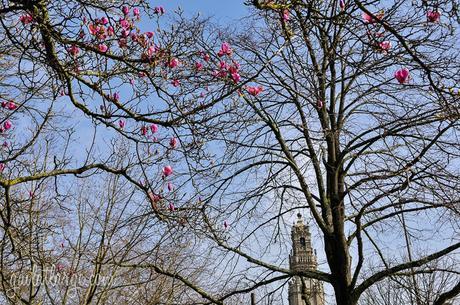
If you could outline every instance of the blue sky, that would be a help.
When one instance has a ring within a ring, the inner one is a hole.
[[[219,22],[225,22],[234,21],[239,18],[243,17],[247,12],[247,8],[244,4],[244,0],[165,0],[161,1],[155,1],[152,5],[162,5],[168,10],[173,10],[179,6],[183,8],[185,12],[188,12],[192,14],[200,12],[205,16],[212,16],[216,18]]]

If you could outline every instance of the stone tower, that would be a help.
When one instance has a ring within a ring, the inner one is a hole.
[[[304,224],[301,214],[297,214],[298,218],[291,231],[292,247],[291,253],[289,259],[290,270],[297,271],[316,270],[317,268],[316,251],[314,251],[311,245],[311,236],[308,225]],[[322,282],[314,279],[306,278],[302,278],[295,276],[288,285],[289,305],[324,305],[324,292]]]

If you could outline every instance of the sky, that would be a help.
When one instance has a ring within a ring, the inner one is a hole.
[[[162,5],[168,10],[173,10],[179,6],[184,9],[185,12],[196,13],[201,13],[205,16],[211,16],[215,17],[217,21],[221,22],[226,23],[230,21],[235,21],[240,18],[244,16],[247,12],[247,8],[244,4],[244,0],[165,0],[162,2],[158,2],[158,5]],[[153,4],[155,5],[157,1]]]

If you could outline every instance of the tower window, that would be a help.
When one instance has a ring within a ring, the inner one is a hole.
[[[306,242],[304,237],[301,237],[300,239],[300,243],[303,248],[307,247],[306,246]]]

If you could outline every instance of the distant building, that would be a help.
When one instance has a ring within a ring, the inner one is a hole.
[[[291,253],[289,259],[290,270],[295,271],[317,270],[317,264],[316,251],[313,250],[311,243],[311,236],[308,225],[304,224],[301,214],[297,214],[298,218],[291,231],[292,247]],[[289,305],[325,305],[324,291],[322,282],[315,279],[307,278],[301,278],[296,276],[290,281],[288,289],[289,301]]]

